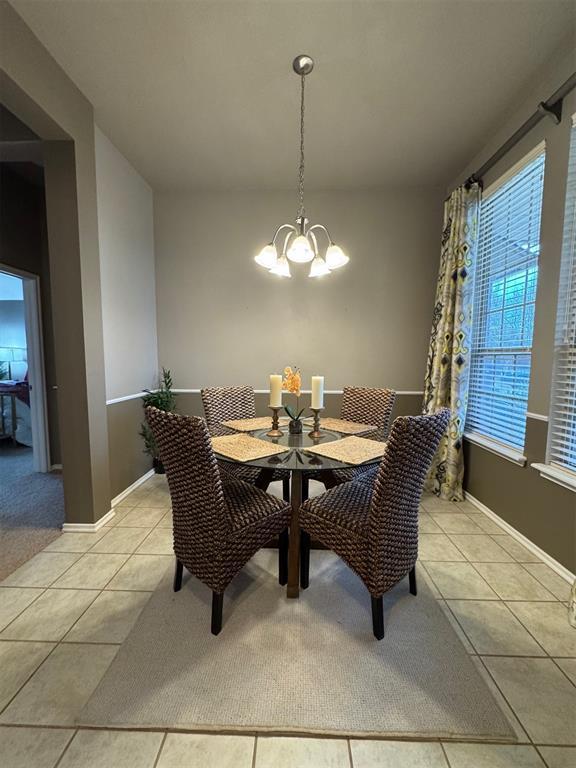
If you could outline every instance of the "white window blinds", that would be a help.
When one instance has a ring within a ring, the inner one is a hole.
[[[530,374],[532,342],[540,244],[540,228],[545,154],[544,145],[540,145],[485,192],[481,203],[478,257],[475,277],[471,366],[466,432],[481,435],[517,449],[523,449]]]
[[[549,461],[576,473],[576,135],[575,116],[572,127],[565,209],[563,245],[556,333],[553,390],[548,457]]]

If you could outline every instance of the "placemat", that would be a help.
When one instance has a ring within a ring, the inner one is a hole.
[[[386,445],[385,443],[354,436],[350,436],[345,438],[305,449],[308,453],[314,453],[343,462],[355,465],[361,464],[367,461],[384,455]]]
[[[271,429],[272,421],[272,416],[266,416],[264,417],[258,417],[241,419],[229,420],[220,423],[225,426],[236,430],[240,432],[249,432],[267,428]],[[282,425],[286,425],[289,421],[289,417],[280,417],[278,422]]]
[[[330,417],[321,418],[321,428],[332,430],[346,434],[358,434],[375,431],[379,428],[375,425],[364,424],[346,420]]]
[[[291,448],[255,438],[240,433],[238,434],[212,437],[212,444],[213,448],[216,453],[233,459],[241,462],[254,460],[268,456],[290,451]]]

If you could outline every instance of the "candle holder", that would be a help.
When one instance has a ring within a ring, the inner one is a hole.
[[[280,407],[276,407],[268,406],[272,412],[272,429],[267,432],[267,436],[272,437],[279,437],[283,436],[283,432],[279,428],[279,419],[278,414],[280,410]]]
[[[325,409],[321,408],[310,408],[314,415],[313,431],[309,432],[309,436],[314,439],[320,438],[323,434],[320,430],[320,412]]]

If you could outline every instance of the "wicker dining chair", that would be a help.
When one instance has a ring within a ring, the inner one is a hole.
[[[385,441],[388,435],[396,396],[395,390],[382,388],[352,387],[348,386],[343,389],[340,418],[344,420],[375,425],[378,429],[360,436],[370,439]],[[365,467],[352,467],[335,470],[325,471],[321,470],[313,473],[308,473],[304,476],[303,483],[304,498],[308,497],[309,479],[319,480],[328,489],[357,478],[367,471]]]
[[[286,585],[288,566],[288,531],[290,508],[288,504],[247,483],[220,472],[205,421],[201,418],[164,412],[152,407],[146,407],[145,412],[166,471],[173,511],[173,539],[176,562],[173,591],[180,591],[184,567],[213,591],[211,631],[216,635],[221,631],[224,590],[234,577],[257,551],[275,537],[279,536],[279,582]]]
[[[205,388],[201,389],[201,395],[205,416],[211,436],[233,434],[234,430],[223,425],[222,422],[239,419],[254,418],[256,414],[255,397],[253,388],[249,386],[239,386],[235,387],[217,387]],[[270,482],[280,480],[283,484],[283,496],[285,501],[289,501],[290,487],[289,489],[290,475],[289,470],[276,469],[264,478],[259,469],[229,462],[222,462],[221,466],[228,473],[246,482],[256,484],[264,490],[268,488]]]
[[[307,588],[309,580],[310,536],[314,537],[341,557],[363,581],[371,595],[374,636],[379,640],[384,637],[383,595],[408,574],[411,594],[417,595],[415,566],[418,555],[418,509],[425,479],[435,453],[448,424],[450,413],[449,409],[443,409],[432,415],[398,417],[394,421],[382,460],[372,486],[361,479],[339,486],[305,502],[300,509],[301,541],[301,587]]]

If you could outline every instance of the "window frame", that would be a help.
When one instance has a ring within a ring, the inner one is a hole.
[[[522,448],[501,441],[491,436],[483,434],[465,426],[464,437],[469,442],[480,446],[499,456],[520,466],[526,466],[527,459],[524,453],[525,445],[525,439]],[[538,157],[543,154],[546,164],[546,140],[541,140],[518,160],[509,167],[483,191],[480,207],[480,228],[481,233],[482,204],[485,199],[489,198]],[[527,348],[516,347],[511,354],[529,354],[532,363],[533,335],[530,344]],[[534,302],[536,306],[539,273],[537,274],[536,293]],[[528,418],[528,401],[527,399],[525,420]],[[544,192],[543,188],[540,217],[542,212]],[[472,323],[473,330],[476,319],[473,314]],[[539,269],[540,249],[537,258],[538,269]],[[538,239],[541,246],[541,228]],[[472,365],[473,347],[471,347],[471,365]],[[546,167],[544,164],[544,180],[545,180]],[[470,378],[469,391],[472,383]],[[532,369],[530,365],[530,379]],[[522,307],[526,305],[524,300]],[[507,350],[503,349],[503,354]]]

